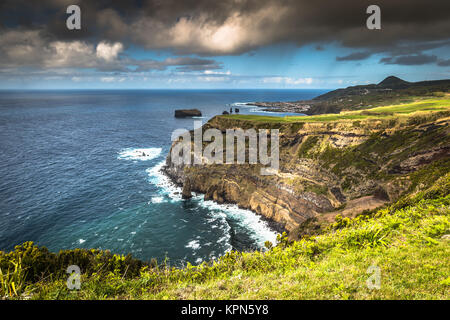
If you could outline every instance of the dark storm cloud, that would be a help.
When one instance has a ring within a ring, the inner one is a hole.
[[[410,65],[422,65],[436,62],[437,60],[437,56],[433,55],[418,54],[416,55],[411,55],[395,57],[390,57],[382,58],[379,62],[386,64]]]
[[[449,12],[450,0],[425,1],[421,0],[380,0],[375,3],[381,7],[382,30],[370,30],[366,29],[366,8],[374,1],[334,0],[323,0],[319,2],[307,0],[226,0],[219,1],[201,0],[136,0],[132,1],[50,0],[33,1],[23,0],[3,0],[0,4],[1,34],[14,30],[24,32],[38,32],[39,41],[44,49],[56,41],[81,41],[93,44],[103,41],[111,43],[120,42],[126,48],[131,45],[149,49],[168,49],[179,55],[194,54],[208,56],[240,54],[264,46],[288,43],[299,45],[314,43],[319,48],[325,43],[336,42],[357,52],[344,57],[337,57],[338,61],[361,60],[373,53],[388,53],[392,58],[387,63],[404,62],[407,57],[399,58],[404,55],[423,55],[422,51],[447,45],[450,32]],[[67,15],[65,11],[69,4],[79,4],[82,12],[82,30],[70,32],[65,26]]]
[[[371,53],[369,52],[357,52],[344,56],[340,57],[336,57],[336,60],[339,61],[354,61],[363,60],[371,56]]]
[[[450,59],[446,59],[448,60],[440,60],[437,64],[440,66],[445,66],[443,67],[450,66]]]
[[[215,64],[195,65],[191,65],[177,66],[176,69],[177,71],[186,72],[202,71],[211,70],[221,69],[223,68],[221,64],[215,63]]]
[[[210,59],[205,59],[186,57],[179,57],[175,58],[168,58],[163,61],[149,60],[139,60],[129,59],[128,64],[132,65],[137,66],[136,72],[142,72],[152,70],[164,70],[168,67],[172,66],[177,68],[177,70],[186,71],[196,71],[216,69],[220,69],[223,67],[214,60]]]

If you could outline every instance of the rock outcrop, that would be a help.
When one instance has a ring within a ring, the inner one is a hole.
[[[200,110],[196,109],[178,109],[180,110],[175,110],[175,117],[177,118],[181,118],[198,116],[202,116],[202,114]]]
[[[422,125],[406,121],[393,124],[391,120],[370,119],[361,121],[317,122],[263,123],[216,116],[203,126],[203,130],[214,127],[224,133],[229,128],[276,128],[280,130],[280,167],[277,174],[266,176],[260,175],[261,164],[208,164],[185,166],[172,164],[170,153],[167,157],[165,171],[176,183],[183,186],[183,198],[193,192],[205,193],[205,199],[210,199],[220,203],[234,203],[243,208],[249,209],[274,222],[276,226],[289,232],[291,238],[297,238],[301,225],[308,221],[331,222],[336,214],[354,216],[366,210],[371,210],[388,202],[396,200],[407,192],[414,192],[417,182],[412,174],[433,168],[436,161],[442,161],[448,165],[449,157],[449,118],[437,120],[428,120],[424,117]]]
[[[189,179],[187,179],[183,185],[182,194],[182,198],[184,199],[188,199],[192,198],[191,185]]]

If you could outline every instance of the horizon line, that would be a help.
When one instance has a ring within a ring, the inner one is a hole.
[[[9,91],[94,91],[98,90],[109,91],[129,91],[133,90],[138,91],[167,90],[171,90],[175,91],[180,90],[190,91],[203,90],[228,90],[232,91],[255,90],[332,90],[341,89],[338,87],[334,88],[32,88],[28,89],[20,88],[10,88],[4,89],[0,88],[0,92]]]

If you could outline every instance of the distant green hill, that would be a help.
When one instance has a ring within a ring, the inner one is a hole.
[[[419,99],[423,99],[444,97],[446,93],[450,92],[450,79],[444,80],[425,81],[415,82],[408,82],[394,76],[390,76],[377,84],[359,85],[335,90],[328,92],[310,100],[302,100],[286,102],[252,102],[247,104],[261,107],[268,111],[273,111],[295,113],[300,113],[309,115],[313,115],[331,113],[338,113],[344,110],[359,110],[371,108],[379,106],[413,102]]]
[[[332,113],[344,110],[357,110],[369,108],[382,105],[411,102],[420,97],[427,97],[440,96],[450,91],[450,79],[446,80],[423,81],[417,82],[408,82],[394,76],[389,76],[378,84],[374,84],[353,86],[342,89],[337,89],[319,96],[309,101],[311,104],[311,110],[306,114],[311,114]]]
[[[394,76],[389,76],[379,83],[378,86],[382,87],[399,88],[403,88],[408,87],[411,83]]]

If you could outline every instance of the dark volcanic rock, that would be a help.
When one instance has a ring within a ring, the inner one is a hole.
[[[202,112],[197,109],[178,109],[180,110],[175,110],[175,117],[177,118],[181,118],[198,116],[202,116]]]
[[[183,184],[182,195],[182,199],[188,199],[192,198],[191,188],[191,184],[189,180],[190,179],[186,179],[185,183]]]

